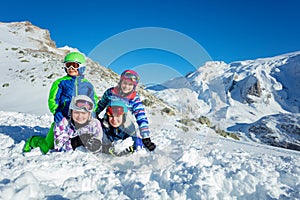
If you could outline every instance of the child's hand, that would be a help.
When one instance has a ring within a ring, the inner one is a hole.
[[[71,138],[71,145],[74,151],[77,147],[84,145],[83,144],[79,136],[75,136],[77,137]]]
[[[150,138],[149,138],[146,138],[142,139],[142,141],[144,145],[149,151],[153,151],[156,147],[156,146],[153,142],[152,143]]]

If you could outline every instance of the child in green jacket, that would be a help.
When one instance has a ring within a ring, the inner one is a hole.
[[[66,55],[64,59],[65,67],[65,71],[67,75],[54,81],[50,90],[48,101],[48,106],[51,112],[54,116],[54,120],[46,137],[38,136],[33,136],[28,139],[25,144],[23,151],[28,153],[33,148],[40,147],[40,149],[45,155],[49,150],[54,148],[54,134],[53,132],[54,124],[60,122],[65,116],[68,120],[70,117],[69,109],[70,103],[73,97],[79,95],[86,95],[94,101],[95,106],[97,102],[97,96],[94,90],[94,86],[84,77],[85,66],[84,65],[86,61],[85,56],[80,53],[76,52],[71,52]]]

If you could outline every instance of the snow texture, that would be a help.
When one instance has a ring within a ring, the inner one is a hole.
[[[223,62],[211,62],[179,80],[170,80],[167,86],[151,92],[177,109],[172,116],[162,112],[163,104],[159,103],[146,108],[151,125],[151,139],[158,147],[153,153],[141,150],[131,155],[117,158],[101,154],[95,155],[82,147],[70,152],[49,152],[44,156],[38,148],[23,154],[22,149],[27,138],[33,135],[46,135],[53,119],[47,108],[47,97],[52,81],[64,75],[61,62],[67,50],[75,50],[69,47],[56,48],[47,31],[34,26],[26,21],[19,23],[0,23],[0,47],[1,51],[0,78],[0,199],[194,199],[300,199],[300,151],[287,149],[287,143],[295,148],[299,143],[299,68],[300,52],[251,61],[243,61],[227,64]],[[107,88],[116,84],[118,77],[110,73],[98,64],[89,61],[87,77],[94,83],[98,94],[102,94]],[[183,131],[184,125],[178,120],[188,117],[208,116],[214,124],[239,135],[240,140],[221,137],[212,129],[204,125],[192,123]],[[185,87],[179,87],[181,81]]]

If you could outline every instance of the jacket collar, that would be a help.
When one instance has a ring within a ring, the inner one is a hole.
[[[134,99],[136,95],[136,91],[134,90],[131,92],[127,94],[122,93],[121,89],[117,86],[116,86],[112,89],[112,93],[117,96],[131,100],[132,100]]]

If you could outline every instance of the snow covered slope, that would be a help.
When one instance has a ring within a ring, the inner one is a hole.
[[[64,56],[70,51],[78,51],[77,49],[69,47],[55,48],[55,42],[51,40],[49,31],[42,29],[33,25],[29,22],[16,22],[12,23],[0,23],[0,48],[1,52],[0,57],[1,61],[0,66],[0,110],[7,111],[24,112],[42,115],[46,113],[50,114],[47,104],[48,94],[53,81],[65,75],[63,60]],[[89,79],[95,86],[97,94],[101,96],[106,89],[116,85],[119,79],[118,75],[110,70],[89,59],[87,60],[85,77]],[[140,88],[142,98],[147,98],[156,101],[157,105],[164,107],[167,106],[146,91]]]
[[[300,189],[300,152],[287,150],[254,143],[237,141],[218,137],[207,128],[202,126],[200,133],[187,133],[180,131],[173,126],[173,119],[164,124],[165,129],[158,132],[153,136],[153,141],[158,145],[155,153],[137,152],[127,157],[115,158],[104,155],[95,155],[82,149],[77,149],[73,152],[52,152],[43,156],[37,148],[28,153],[22,153],[25,138],[34,134],[45,135],[52,120],[48,115],[42,116],[10,112],[0,112],[0,156],[1,160],[0,171],[0,199],[168,199],[285,199],[299,199]]]
[[[300,51],[269,58],[263,58],[255,60],[240,61],[228,64],[221,62],[208,62],[196,71],[187,75],[179,78],[168,81],[159,88],[155,85],[147,89],[153,89],[153,94],[171,104],[179,109],[184,113],[188,113],[190,118],[194,118],[203,115],[209,117],[212,122],[222,128],[232,131],[236,131],[243,136],[258,142],[262,142],[276,146],[285,147],[300,150],[300,144],[299,140],[300,134],[299,116],[300,108]],[[255,126],[259,123],[268,128],[264,129],[259,129],[259,133],[252,128],[245,128]],[[277,115],[274,124],[266,123],[268,120],[261,119]],[[284,123],[286,128],[284,132],[279,131],[280,129],[273,128]],[[260,140],[262,136],[269,139]],[[277,136],[274,136],[275,131]]]

